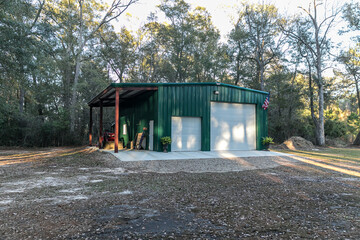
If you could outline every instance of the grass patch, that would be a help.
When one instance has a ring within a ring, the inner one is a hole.
[[[351,159],[355,160],[359,162],[360,160],[360,148],[328,148],[323,151],[323,152],[327,154],[327,155],[334,156],[341,158]]]
[[[357,177],[360,177],[360,149],[352,148],[326,148],[316,151],[312,150],[308,151],[300,150],[278,150],[281,152],[293,154],[295,159],[313,166],[319,167],[323,169],[327,169],[335,172]],[[303,157],[301,158],[296,158],[295,156]]]
[[[355,164],[360,164],[360,149],[352,148],[328,148],[316,151],[312,150],[307,151],[301,150],[278,150],[276,151],[292,154],[303,157],[311,158],[316,160],[331,161],[338,161],[350,163]]]

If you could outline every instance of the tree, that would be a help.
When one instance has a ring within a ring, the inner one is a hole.
[[[229,36],[229,42],[228,40],[229,50],[229,54],[231,57],[231,66],[230,64],[232,75],[234,85],[240,85],[242,79],[242,84],[249,85],[251,84],[245,84],[248,82],[252,82],[253,79],[252,74],[254,71],[252,64],[249,63],[249,59],[247,50],[248,36],[242,24],[236,24],[235,28],[231,32]]]
[[[330,56],[329,48],[330,42],[328,36],[329,30],[333,27],[335,19],[341,11],[341,9],[336,9],[332,8],[330,13],[326,11],[326,4],[321,1],[313,0],[308,9],[300,8],[305,15],[303,19],[296,19],[294,22],[295,28],[290,29],[283,25],[282,28],[285,34],[291,38],[296,40],[307,49],[311,58],[311,63],[314,64],[316,76],[315,79],[318,89],[319,106],[318,113],[318,124],[316,124],[316,129],[318,138],[317,140],[319,145],[325,145],[324,116],[324,94],[326,83],[323,77],[324,66],[326,58]],[[324,5],[324,17],[320,18],[319,13],[319,8]]]
[[[64,70],[63,70],[65,82],[65,105],[69,105],[70,115],[70,132],[74,133],[75,129],[76,113],[78,90],[78,85],[84,51],[88,43],[102,27],[118,17],[132,4],[138,0],[128,0],[124,2],[121,0],[113,0],[110,7],[102,14],[106,7],[93,1],[73,0],[54,0],[47,3],[47,14],[48,20],[53,25],[56,32],[56,36],[61,43],[63,55],[64,57],[60,60],[63,62]],[[69,89],[71,89],[71,96],[69,96]]]
[[[284,38],[281,34],[281,30],[279,26],[283,19],[279,16],[277,8],[274,5],[258,4],[251,5],[245,4],[242,11],[239,12],[239,18],[235,26],[230,35],[230,43],[233,47],[235,49],[232,54],[235,62],[234,66],[235,74],[235,84],[238,84],[240,80],[240,76],[244,73],[243,67],[247,60],[256,65],[255,76],[250,84],[250,87],[265,90],[265,73],[269,65],[276,61],[281,55],[284,39]]]
[[[343,10],[344,15],[344,19],[348,22],[348,26],[350,30],[355,31],[359,31],[360,29],[360,3],[358,2],[356,3],[351,3],[345,4],[344,11]]]
[[[294,74],[284,67],[282,66],[277,66],[272,69],[272,73],[267,80],[267,88],[271,93],[271,111],[269,111],[269,131],[269,135],[274,137],[276,142],[282,142],[292,136],[299,136],[308,137],[303,129],[303,120],[300,113],[304,106],[304,104],[301,100],[301,96],[303,95],[304,91],[303,79],[301,74]]]
[[[339,58],[340,62],[344,64],[347,75],[351,78],[352,82],[353,83],[350,83],[348,87],[355,87],[355,90],[358,107],[358,113],[360,116],[360,82],[360,43],[358,43],[354,48],[350,48],[347,52],[342,53]]]
[[[0,77],[0,81],[2,80],[7,79],[10,85],[18,87],[19,94],[19,112],[23,114],[24,108],[25,92],[28,85],[29,78],[31,77],[31,71],[35,68],[34,59],[36,59],[38,43],[36,40],[36,36],[38,33],[38,22],[39,16],[43,9],[44,1],[39,1],[35,4],[32,4],[28,1],[19,1],[5,1],[1,3],[0,18],[0,28],[1,32],[0,43],[0,68],[3,75],[4,79]]]
[[[0,25],[1,31],[0,50],[0,128],[1,144],[7,145],[40,146],[55,145],[63,135],[60,129],[64,124],[65,121],[59,122],[58,133],[53,123],[61,118],[58,106],[61,104],[59,86],[59,81],[57,65],[52,58],[53,50],[54,46],[52,26],[46,21],[44,21],[45,7],[45,1],[25,1],[18,0],[14,1],[4,1],[0,2]]]
[[[290,44],[294,46],[295,53],[294,53],[296,69],[299,63],[301,62],[305,65],[305,69],[302,71],[303,79],[308,81],[306,94],[309,100],[308,103],[310,108],[310,112],[311,118],[315,127],[315,142],[318,143],[320,142],[319,137],[319,131],[316,130],[319,128],[319,123],[318,119],[316,115],[316,108],[315,104],[316,92],[314,89],[316,89],[314,82],[314,73],[313,68],[314,64],[313,59],[309,50],[306,46],[302,44],[302,42],[295,38],[295,39],[290,40]],[[306,25],[306,21],[304,23],[297,25],[297,34],[308,41],[310,41],[311,35],[308,30],[312,26]]]
[[[212,24],[210,15],[205,8],[197,7],[193,10],[190,7],[184,0],[164,0],[158,7],[165,15],[170,23],[159,23],[153,15],[149,17],[150,22],[146,24],[143,31],[149,37],[145,38],[147,42],[143,43],[139,53],[143,59],[141,66],[148,66],[147,71],[151,70],[153,79],[150,81],[165,82],[187,82],[194,81],[201,82],[217,80],[219,75],[223,74],[221,67],[222,65],[215,56],[224,56],[218,53],[224,50],[222,48],[218,48],[220,36],[219,32]]]
[[[163,57],[164,51],[160,50],[161,46],[157,38],[161,24],[157,22],[157,19],[153,13],[148,17],[149,22],[142,27],[139,31],[140,38],[139,39],[139,46],[138,63],[139,67],[137,72],[133,75],[137,75],[137,79],[144,82],[160,82],[164,80],[164,71],[161,71],[162,66],[164,66],[165,59]]]
[[[163,60],[165,60],[162,67],[162,71],[167,75],[167,81],[184,82],[188,81],[189,68],[192,64],[189,54],[189,50],[190,46],[193,41],[192,27],[188,20],[188,13],[190,9],[190,5],[183,0],[165,0],[158,7],[165,15],[170,22],[169,24],[160,24],[159,27],[156,42],[161,45],[163,53]]]
[[[221,67],[222,55],[217,53],[221,52],[221,48],[219,42],[220,36],[219,32],[212,24],[210,15],[205,8],[201,7],[196,7],[193,12],[188,13],[189,17],[189,22],[193,29],[193,41],[189,48],[190,54],[193,58],[193,65],[190,72],[191,81],[202,82],[209,82],[219,80],[218,77],[221,71]]]
[[[127,29],[123,27],[118,34],[111,30],[107,32],[100,33],[101,38],[101,42],[104,46],[100,49],[103,58],[107,61],[110,66],[112,70],[117,76],[120,83],[125,82],[125,77],[129,77],[131,70],[134,66],[136,61],[136,52],[137,44],[134,37],[132,35]]]
[[[341,56],[340,59],[345,65],[347,71],[351,76],[356,89],[356,95],[358,103],[358,113],[360,116],[360,95],[359,91],[360,57],[360,38],[357,39],[358,42],[355,48],[350,48],[349,51]],[[344,10],[344,17],[348,24],[350,29],[354,31],[360,31],[360,3],[352,3],[350,4],[346,4]],[[356,145],[360,145],[360,132],[359,132],[353,144]]]

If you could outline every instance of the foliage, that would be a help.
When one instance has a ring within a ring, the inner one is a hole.
[[[360,115],[359,115],[355,113],[351,113],[347,118],[347,127],[348,133],[352,139],[353,138],[354,138],[359,134],[360,130]]]
[[[327,137],[334,138],[340,138],[346,141],[353,141],[356,137],[360,130],[360,119],[359,115],[354,112],[350,112],[347,110],[342,110],[334,106],[333,105],[331,109],[326,110],[325,132]]]
[[[282,142],[292,136],[303,136],[301,127],[303,127],[301,114],[300,110],[304,105],[301,98],[301,93],[304,93],[303,77],[300,75],[294,77],[294,75],[286,69],[278,69],[267,79],[267,87],[271,94],[270,111],[268,115],[269,123],[269,134],[274,137],[277,142]]]
[[[260,4],[255,4],[251,5],[247,4],[243,4],[242,9],[239,13],[239,17],[230,35],[229,44],[231,46],[232,66],[233,75],[235,79],[235,84],[240,84],[240,76],[247,76],[243,80],[242,84],[249,87],[262,90],[265,90],[265,75],[270,65],[278,61],[281,54],[284,39],[281,34],[280,23],[284,21],[279,15],[277,9],[274,5]]]
[[[115,15],[120,1],[114,1],[111,12],[106,12],[104,6],[94,1],[65,1],[61,0],[37,1],[17,0],[19,1],[2,1],[0,11],[0,28],[1,32],[0,47],[0,127],[1,145],[47,146],[54,145],[82,144],[87,131],[88,113],[87,100],[108,85],[109,81],[106,69],[106,62],[101,59],[96,47],[99,41],[98,36],[93,35],[99,26],[97,22],[104,13],[115,13],[104,20],[106,24]],[[84,67],[79,77],[75,79],[77,66],[81,69],[78,61]],[[87,45],[86,51],[79,51],[85,40]],[[87,27],[81,34],[80,28],[82,24]],[[70,131],[72,125],[75,131]],[[82,34],[84,41],[80,41]]]
[[[339,138],[345,135],[347,131],[347,127],[346,123],[335,119],[327,119],[325,122],[325,135],[332,138]]]
[[[337,69],[333,78],[323,78],[322,72],[331,60],[334,51],[325,30],[333,24],[331,13],[321,25],[320,39],[316,39],[313,21],[309,21],[315,12],[299,11],[306,14],[295,17],[284,18],[272,4],[240,4],[236,21],[226,41],[221,40],[219,30],[213,25],[210,13],[203,7],[191,5],[184,0],[162,0],[157,9],[165,16],[166,22],[159,21],[155,13],[151,13],[146,23],[133,33],[124,26],[117,32],[110,22],[135,1],[113,1],[114,5],[107,6],[99,1],[61,0],[17,1],[0,1],[0,145],[45,146],[83,144],[87,138],[89,115],[87,102],[112,82],[223,82],[268,91],[272,94],[269,110],[269,133],[278,143],[294,135],[301,136],[314,142],[318,137],[320,111],[325,108],[325,136],[353,139],[357,135],[360,143],[359,40],[336,58],[342,66]],[[349,25],[347,31],[360,30],[359,3],[345,4],[343,17]],[[105,109],[104,123],[113,121],[113,112]],[[98,110],[94,109],[94,122],[98,122]],[[94,123],[94,140],[98,132],[98,126]],[[320,14],[321,4],[316,4]],[[316,41],[322,45],[317,49]]]
[[[100,54],[106,61],[110,66],[112,70],[116,75],[120,83],[125,81],[125,79],[129,79],[134,70],[136,64],[136,60],[137,54],[135,53],[137,45],[135,38],[127,29],[123,27],[119,33],[114,33],[113,29],[109,29],[101,34],[101,42],[103,45],[100,50]]]
[[[170,137],[168,136],[164,136],[166,137],[162,137],[160,140],[163,145],[170,144],[171,144],[172,141]]]
[[[142,39],[146,39],[139,51],[140,58],[139,62],[142,72],[138,78],[142,81],[161,82],[206,82],[220,80],[224,79],[224,61],[226,61],[226,55],[223,47],[218,48],[220,36],[219,32],[212,24],[210,15],[205,8],[199,7],[191,9],[189,4],[182,0],[165,0],[158,7],[165,15],[169,22],[160,24],[152,14],[149,18],[149,22],[144,26]]]
[[[272,144],[275,142],[273,141],[274,139],[270,137],[263,137],[262,140],[262,144],[265,145]]]
[[[298,19],[294,19],[289,26],[282,25],[282,28],[285,34],[294,41],[295,47],[299,50],[299,54],[303,57],[308,68],[309,80],[309,89],[312,89],[311,81],[315,82],[317,86],[318,100],[318,116],[315,115],[313,104],[313,90],[311,90],[311,101],[310,108],[316,131],[316,143],[320,145],[325,145],[324,115],[325,103],[325,95],[329,84],[323,76],[324,68],[329,64],[329,60],[331,56],[331,39],[328,37],[329,31],[334,25],[335,20],[341,11],[341,8],[328,7],[326,0],[325,2],[316,0],[312,0],[312,4],[310,4],[308,9],[301,8],[303,17]],[[314,76],[312,75],[312,71],[314,71]],[[319,12],[320,8],[323,12]]]
[[[354,3],[349,3],[345,4],[344,13],[343,18],[347,21],[349,26],[348,26],[350,30],[360,30],[360,3],[358,2],[352,2]]]

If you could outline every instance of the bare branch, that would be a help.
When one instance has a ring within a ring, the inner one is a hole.
[[[107,12],[104,16],[101,21],[95,29],[91,32],[90,36],[92,35],[100,29],[104,24],[108,23],[113,20],[120,16],[121,14],[127,10],[129,6],[137,2],[139,0],[128,0],[130,1],[126,4],[122,4],[122,0],[113,0],[111,7],[109,8]],[[119,10],[120,11],[113,16],[110,16],[117,10]]]
[[[342,11],[338,11],[337,13],[329,17],[333,17],[332,18],[326,29],[324,35],[323,33],[323,37],[320,43],[320,45],[324,45],[323,44],[326,38],[328,32],[332,25],[335,20],[336,16]],[[319,25],[321,26],[323,22],[324,24],[325,20]]]
[[[286,28],[281,27],[284,33],[290,37],[292,37],[292,38],[297,40],[306,46],[312,53],[316,55],[316,53],[314,49],[300,36],[299,35],[294,33],[290,31],[285,29]]]
[[[42,1],[42,2],[39,0],[40,6],[39,4],[39,8],[38,10],[35,18],[32,24],[31,25],[30,29],[32,29],[35,25],[37,22],[42,10],[43,10],[44,4],[45,4],[45,0]]]

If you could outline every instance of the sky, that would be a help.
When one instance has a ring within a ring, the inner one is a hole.
[[[187,3],[191,4],[192,7],[201,6],[206,8],[210,13],[212,17],[214,25],[220,30],[223,35],[231,31],[232,25],[235,20],[238,6],[245,1],[237,0],[227,0],[223,1],[215,0],[186,0]],[[134,25],[138,26],[142,23],[146,22],[146,18],[150,12],[159,12],[156,6],[160,4],[162,0],[138,0],[140,1],[133,5],[128,9],[127,14],[122,15],[119,20],[122,24],[129,25]],[[272,0],[271,3],[273,3],[280,9],[286,11],[296,9],[295,2],[302,2],[304,6],[304,2],[308,2],[310,0],[302,0],[298,1],[290,0]],[[246,1],[249,2],[259,2],[257,1]]]
[[[306,9],[308,9],[313,0],[233,0],[185,0],[193,9],[198,6],[205,7],[212,17],[212,21],[214,25],[220,32],[222,41],[227,42],[227,37],[237,19],[237,14],[239,7],[244,2],[251,3],[261,3],[272,4],[276,6],[282,16],[289,16],[305,13],[299,7]],[[143,24],[147,22],[147,18],[151,12],[155,12],[160,22],[166,21],[165,16],[155,7],[163,1],[159,0],[140,0],[135,4],[131,5],[125,13],[121,15],[117,21],[113,23],[117,31],[124,25],[128,30],[136,32]],[[328,35],[336,47],[332,52],[333,55],[338,55],[342,49],[345,51],[356,44],[350,38],[360,34],[358,33],[349,33],[341,35],[338,32],[346,27],[346,23],[339,15],[335,27],[330,31]],[[343,4],[352,1],[350,0],[325,0],[322,2],[327,2],[327,6],[331,7],[332,6],[339,7]],[[338,68],[334,65],[326,70],[325,75],[333,76],[332,67]],[[112,2],[112,0],[106,0],[104,1]],[[360,0],[352,0],[355,2]]]
[[[237,17],[237,10],[242,2],[253,3],[261,3],[263,2],[273,4],[279,9],[280,14],[285,15],[292,15],[301,13],[302,11],[298,6],[308,9],[312,0],[246,0],[248,1],[240,0],[184,0],[194,8],[200,6],[204,7],[208,10],[212,17],[213,24],[219,29],[223,40],[227,40],[227,36],[230,32]],[[164,15],[155,7],[160,4],[162,0],[140,0],[135,4],[131,5],[125,14],[121,15],[117,23],[114,23],[117,29],[123,26],[130,30],[135,31],[146,22],[147,18],[151,12],[156,12],[160,22],[165,21]],[[338,27],[331,33],[333,38],[336,43],[344,43],[344,38],[343,36],[339,36],[338,30],[345,25],[345,24],[339,16],[339,19]],[[351,0],[344,0],[340,1],[336,0],[327,0],[329,6],[336,5],[342,4]],[[345,38],[349,40],[349,37]]]

